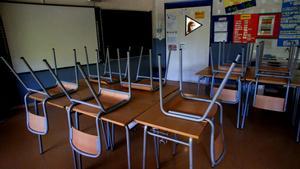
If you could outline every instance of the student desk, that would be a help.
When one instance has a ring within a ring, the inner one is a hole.
[[[132,97],[130,101],[125,105],[109,113],[105,114],[101,116],[101,120],[112,124],[112,134],[110,137],[113,148],[114,138],[114,124],[125,128],[126,134],[127,150],[128,164],[128,168],[131,168],[131,155],[130,148],[131,150],[130,139],[130,135],[129,131],[136,126],[137,123],[134,122],[134,119],[139,115],[144,112],[156,103],[159,102],[159,91],[153,92],[148,92],[137,90],[132,90]],[[97,117],[99,109],[80,104],[81,105],[74,106],[73,110],[81,114],[92,117]],[[165,91],[164,97],[178,89],[178,87],[176,86],[167,85],[163,87]],[[116,85],[111,88],[117,89],[128,90],[119,86],[121,85]],[[95,103],[95,99],[89,102]]]
[[[290,87],[294,88],[295,89],[294,98],[293,100],[296,102],[294,102],[293,113],[293,123],[294,125],[297,113],[299,100],[300,94],[300,71],[296,71],[292,79],[291,80]],[[260,77],[259,80],[259,82],[266,84],[275,85],[281,85],[286,86],[286,85],[288,81],[287,79],[283,79],[271,77]],[[248,88],[249,88],[251,84],[255,82],[255,67],[250,67],[247,72],[246,76],[246,80],[248,83],[247,89]],[[297,138],[297,141],[299,141],[299,138]],[[274,69],[277,70],[281,70],[279,69]],[[246,104],[245,106],[247,106]]]
[[[161,111],[159,102],[154,106],[153,106],[145,112],[137,117],[135,121],[140,124],[144,125],[143,158],[143,169],[146,165],[147,139],[147,134],[154,136],[154,140],[158,137],[177,143],[184,145],[189,147],[189,168],[193,168],[193,140],[199,140],[204,130],[210,123],[206,120],[200,122],[196,122],[182,119],[165,115]],[[194,101],[190,100],[186,102],[184,100],[186,100],[182,98],[170,104],[166,103],[164,106],[168,109],[168,107],[176,111],[176,107],[182,110],[195,109],[188,114],[192,113],[196,115],[202,115],[206,110],[208,106],[208,103],[201,102],[193,103]],[[216,139],[213,139],[216,151],[211,150],[215,153],[214,154],[215,158],[221,159],[223,152],[223,146],[222,137],[220,133],[216,134]],[[156,163],[158,169],[159,167],[159,159],[158,155],[159,149],[155,142],[155,146],[156,158]],[[214,106],[210,112],[210,116],[212,117],[216,114],[218,107]],[[176,135],[179,135],[189,139],[185,141],[178,140]],[[166,135],[170,134],[168,133],[175,134],[174,139]],[[155,135],[156,131],[158,133],[167,133],[165,134],[160,134],[160,136]],[[176,96],[171,100],[181,98],[181,96]],[[195,105],[194,107],[190,104]],[[214,166],[216,161],[214,161]]]
[[[294,99],[294,103],[292,119],[294,125],[296,122],[296,118],[298,109],[298,105],[300,97],[300,72],[298,69],[291,81],[290,86],[290,87],[295,88]],[[287,83],[287,79],[283,79],[270,77],[259,77],[259,82],[272,85],[286,85]],[[251,85],[251,84],[255,82],[255,67],[248,67],[246,74],[245,81],[247,83],[246,88],[249,89]],[[198,89],[199,91],[200,80],[203,78],[211,78],[212,74],[211,67],[206,67],[195,74],[199,76],[198,85]],[[297,134],[297,142],[299,142],[300,140],[300,118],[298,119]],[[218,74],[217,78],[224,78],[224,76]],[[246,107],[249,105],[245,105],[244,110],[245,111],[247,111]],[[276,69],[273,70],[282,71],[279,67],[279,69],[274,68]],[[248,99],[247,95],[245,99]]]
[[[83,80],[80,80],[78,90],[71,94],[71,97],[82,100],[86,99],[92,96],[88,93],[88,89],[89,90],[87,86]],[[71,104],[71,103],[66,96],[62,93],[62,97],[60,97],[53,99],[49,99],[48,104],[59,108],[64,109]],[[39,101],[41,101],[45,99],[45,96],[39,93],[34,93],[30,95],[29,98]],[[53,89],[54,90],[58,90],[62,92],[62,91],[59,86],[58,86]],[[97,86],[93,85],[94,88],[97,92]]]
[[[131,157],[130,148],[130,137],[129,132],[132,128],[136,126],[137,122],[134,122],[135,118],[155,104],[159,102],[159,91],[153,92],[148,92],[132,89],[132,97],[129,103],[119,108],[114,111],[104,115],[101,118],[101,120],[120,126],[125,128],[126,134],[127,148],[128,164],[128,168],[131,168],[131,164],[130,161]],[[79,87],[77,91],[70,95],[74,98],[81,99],[85,99],[91,97],[91,95],[88,88],[83,80],[80,80]],[[93,117],[95,118],[100,109],[93,108],[83,105],[78,105],[73,108],[73,110],[78,112],[78,113]],[[64,109],[68,107],[72,103],[64,96],[54,99],[49,99],[48,104],[56,107]],[[164,97],[168,95],[178,89],[178,86],[168,85],[164,85]],[[40,94],[36,93],[29,97],[33,99],[42,100],[44,96]],[[111,88],[121,90],[129,90],[125,88],[121,88],[119,84],[111,85]],[[96,84],[92,84],[96,92],[98,88]]]

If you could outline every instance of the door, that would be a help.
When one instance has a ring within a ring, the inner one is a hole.
[[[209,62],[209,55],[210,33],[211,6],[195,6],[191,7],[184,7],[180,8],[166,9],[166,49],[167,53],[169,48],[173,49],[170,61],[168,75],[168,80],[179,81],[179,50],[180,44],[183,48],[183,81],[192,82],[197,82],[197,77],[195,73],[204,68],[208,66]],[[192,30],[189,30],[189,22],[194,22]]]

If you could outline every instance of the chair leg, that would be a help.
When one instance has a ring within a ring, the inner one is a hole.
[[[192,138],[189,138],[189,169],[193,169],[193,142]]]
[[[292,125],[295,126],[296,122],[296,118],[298,107],[299,100],[300,94],[300,92],[298,88],[296,88],[296,94],[295,98],[294,96],[295,100],[293,111],[294,109],[292,117]]]
[[[76,150],[72,150],[72,154],[74,166],[75,169],[78,169],[77,156],[76,154],[78,154],[74,151]]]
[[[237,117],[237,121],[236,128],[240,128],[240,124],[241,110],[241,106],[242,108],[241,101],[241,97],[238,104]]]
[[[142,168],[145,169],[146,169],[146,157],[147,151],[146,153],[147,149],[147,127],[149,126],[144,126],[144,134],[143,138],[144,136],[143,141],[143,163]]]
[[[297,136],[296,140],[299,144],[300,140],[300,119],[298,123]]]
[[[75,112],[75,128],[79,130],[80,128],[79,117],[79,113],[77,112]],[[76,166],[80,169],[82,168],[82,158],[80,154],[79,153],[75,153],[76,156],[77,154],[78,166]]]
[[[131,169],[131,150],[130,135],[129,128],[126,126],[125,125],[126,135],[127,149],[127,158],[128,162],[127,160],[128,164],[128,169]]]
[[[42,135],[38,135],[38,139],[39,149],[39,153],[42,154],[43,154],[44,151],[43,148]],[[38,103],[37,100],[34,100],[34,110],[37,115],[39,115]]]
[[[44,153],[43,147],[42,136],[40,135],[38,135],[38,139],[39,149],[39,153],[42,154]]]
[[[82,156],[81,155],[77,153],[78,155],[78,168],[81,169],[82,169]]]

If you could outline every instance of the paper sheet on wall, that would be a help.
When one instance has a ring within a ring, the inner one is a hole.
[[[228,22],[221,21],[223,22],[215,22],[214,25],[214,32],[224,31],[227,32],[227,28]]]
[[[167,23],[166,27],[167,25],[167,30],[170,31],[177,31],[178,28],[176,27],[178,26],[177,19],[176,15],[172,14],[167,14],[167,18],[166,25]]]
[[[215,32],[214,35],[214,42],[224,42],[225,41],[226,43],[228,34],[227,32]]]

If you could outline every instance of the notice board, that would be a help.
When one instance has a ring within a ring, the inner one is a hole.
[[[278,42],[278,46],[289,46],[290,44],[290,42],[295,42],[299,47],[300,43],[300,4],[299,0],[283,0],[282,5],[282,15],[280,25],[280,30]]]
[[[257,28],[258,22],[258,14],[240,14],[238,15],[234,15],[234,23],[233,42],[236,43],[244,43],[255,42],[257,36],[257,32],[258,26]]]

